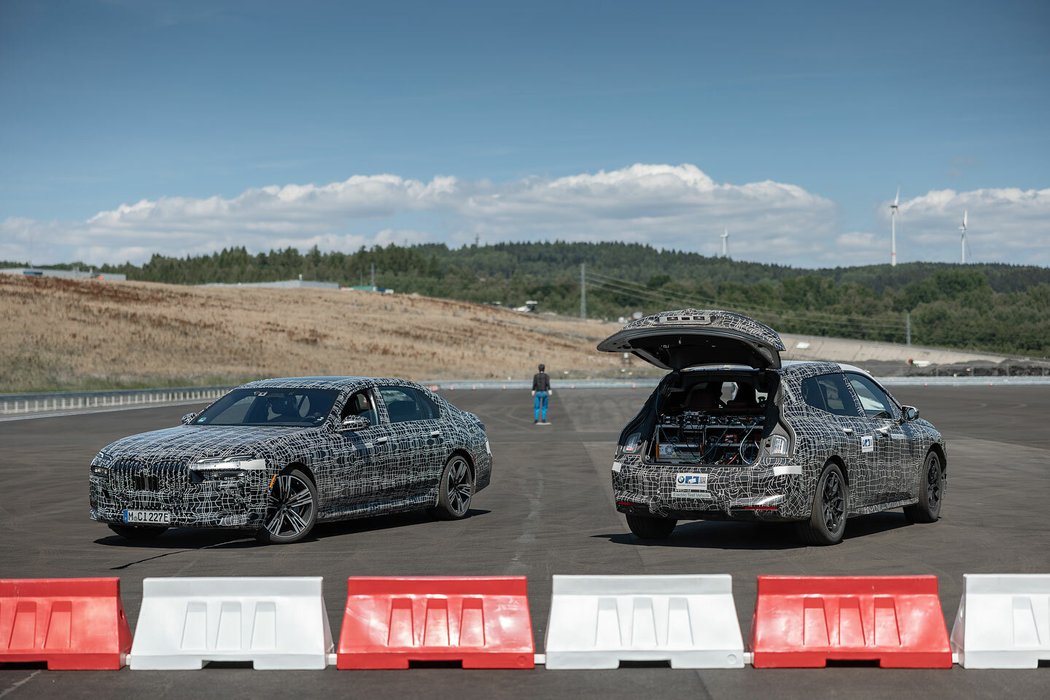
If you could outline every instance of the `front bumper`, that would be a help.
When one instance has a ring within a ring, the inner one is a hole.
[[[809,518],[811,509],[813,477],[802,466],[781,460],[767,462],[761,461],[751,466],[709,466],[690,464],[650,464],[635,458],[614,463],[612,481],[617,510],[627,514],[688,520],[708,519],[712,520],[793,521]]]
[[[146,477],[135,478],[135,473],[121,473],[116,470],[106,476],[90,475],[90,518],[100,522],[123,524],[125,510],[163,511],[170,513],[170,527],[251,528],[261,527],[266,513],[269,489],[269,474],[262,470],[249,472],[235,479],[207,480],[192,477],[187,468],[166,470],[156,468]]]

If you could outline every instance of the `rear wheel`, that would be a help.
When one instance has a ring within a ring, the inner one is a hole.
[[[799,536],[805,543],[813,545],[832,545],[840,543],[844,533],[848,508],[848,488],[840,467],[835,462],[827,462],[817,481],[810,520],[798,523]]]
[[[628,514],[626,518],[628,526],[633,534],[640,539],[657,540],[667,539],[671,535],[677,524],[677,520],[668,518],[659,518],[639,516]]]
[[[140,541],[153,539],[164,533],[168,528],[164,526],[134,526],[119,524],[109,523],[108,526],[114,533],[126,539]]]
[[[290,469],[279,475],[270,490],[267,513],[265,517],[263,528],[258,531],[257,537],[260,541],[271,544],[286,544],[301,540],[311,531],[316,521],[317,511],[317,494],[315,485],[305,473],[298,469]]]
[[[932,449],[925,459],[919,490],[919,503],[904,507],[904,513],[908,521],[912,523],[931,523],[939,520],[944,490],[944,473],[939,456]]]
[[[443,470],[438,486],[438,505],[430,511],[434,517],[444,520],[453,520],[465,517],[469,509],[474,489],[474,480],[473,471],[467,459],[461,455],[456,454],[450,457]]]

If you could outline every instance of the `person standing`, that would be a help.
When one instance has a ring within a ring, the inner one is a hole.
[[[550,385],[550,380],[549,376],[545,371],[545,364],[539,364],[538,371],[533,377],[532,390],[532,395],[534,398],[534,424],[549,425],[547,418],[549,396],[552,392]]]

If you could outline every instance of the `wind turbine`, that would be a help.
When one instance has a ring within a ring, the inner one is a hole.
[[[722,241],[722,258],[729,258],[728,247],[729,233],[726,227],[720,237]]]
[[[896,266],[896,239],[895,222],[899,207],[900,186],[898,186],[894,202],[890,207],[891,211],[891,267]]]
[[[961,235],[961,264],[966,264],[966,237],[968,213],[965,209],[962,224],[959,228]]]

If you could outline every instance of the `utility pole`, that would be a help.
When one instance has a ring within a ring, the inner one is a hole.
[[[906,326],[905,330],[906,334],[906,345],[911,346],[911,323],[910,312],[906,312]]]
[[[587,318],[586,297],[585,263],[581,263],[580,268],[580,318],[585,320]]]

